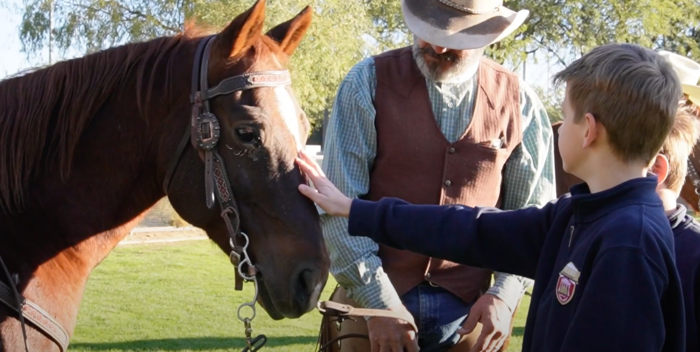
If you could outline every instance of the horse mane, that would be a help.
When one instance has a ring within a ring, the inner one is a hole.
[[[24,191],[33,176],[42,168],[57,160],[60,178],[64,181],[69,175],[74,151],[87,124],[113,93],[136,74],[138,108],[143,112],[144,102],[148,101],[158,67],[167,57],[168,73],[175,55],[170,55],[190,39],[204,34],[209,30],[196,27],[191,21],[182,33],[169,37],[161,37],[145,42],[128,44],[108,49],[82,57],[57,63],[51,66],[0,81],[0,138],[4,146],[0,150],[0,209],[6,212],[22,209],[24,201]],[[142,92],[147,92],[145,97],[140,96]]]

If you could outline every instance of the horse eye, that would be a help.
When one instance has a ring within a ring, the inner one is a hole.
[[[245,144],[251,144],[256,147],[260,147],[260,137],[256,129],[249,127],[240,127],[235,129],[236,136]]]

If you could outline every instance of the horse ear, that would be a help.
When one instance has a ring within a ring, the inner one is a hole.
[[[262,34],[265,16],[265,0],[258,0],[250,9],[239,15],[222,31],[217,35],[216,52],[225,57],[235,57],[241,54],[253,44]]]
[[[290,57],[300,43],[311,23],[312,17],[312,9],[307,5],[303,10],[292,19],[288,21],[278,25],[269,31],[267,35],[278,42],[282,50]]]

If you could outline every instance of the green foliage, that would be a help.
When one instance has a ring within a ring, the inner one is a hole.
[[[528,9],[531,15],[515,33],[488,48],[487,55],[496,60],[517,66],[536,52],[548,53],[564,66],[594,47],[611,42],[630,42],[654,48],[665,48],[700,59],[700,0],[506,0],[505,5],[514,10]],[[364,57],[411,43],[413,38],[404,24],[399,0],[267,0],[267,27],[288,20],[308,4],[314,8],[314,19],[310,30],[291,60],[294,89],[314,126],[323,119],[323,111],[330,108],[339,83],[350,68]],[[253,4],[253,0],[25,0],[24,16],[19,36],[27,53],[39,52],[47,43],[49,28],[52,27],[52,45],[62,51],[70,48],[90,52],[126,42],[145,40],[157,36],[174,34],[181,30],[186,18],[196,17],[199,22],[222,27]],[[52,22],[49,17],[51,4],[54,10]]]
[[[655,49],[660,46],[660,38],[676,34],[680,30],[690,28],[697,24],[698,16],[688,16],[687,8],[698,6],[694,0],[553,0],[540,1],[528,0],[511,0],[504,3],[512,9],[530,9],[530,17],[516,35],[494,47],[503,52],[502,56],[515,61],[524,57],[523,53],[531,54],[541,50],[551,53],[561,65],[566,65],[594,47],[612,42],[625,43],[634,43]]]
[[[291,0],[285,1],[267,0],[266,23],[268,28],[292,18],[307,5],[313,6],[314,14],[312,24],[303,40],[292,57],[290,63],[295,93],[302,103],[304,109],[314,125],[322,120],[324,110],[330,107],[339,83],[350,68],[362,58],[362,51],[365,47],[365,42],[360,34],[365,33],[373,26],[362,3],[355,1],[325,0]],[[194,14],[200,21],[218,26],[223,26],[232,20],[236,15],[253,5],[253,0],[242,1],[238,0],[195,0]]]
[[[253,5],[254,0],[51,0],[31,0],[26,3],[20,35],[25,53],[39,52],[47,43],[49,26],[49,9],[53,2],[54,16],[52,29],[53,46],[64,52],[70,48],[91,52],[127,42],[147,40],[159,36],[176,34],[182,30],[186,18],[196,18],[198,23],[222,28],[238,15]],[[329,108],[339,83],[350,68],[362,58],[364,53],[372,51],[372,47],[361,34],[371,32],[375,29],[365,3],[357,1],[325,0],[291,0],[287,1],[267,0],[266,23],[268,29],[293,17],[307,5],[311,5],[315,13],[312,24],[300,46],[292,57],[290,64],[293,78],[293,87],[313,125],[321,120],[325,109]]]
[[[52,28],[53,46],[63,52],[70,47],[89,53],[130,41],[142,41],[159,36],[175,34],[181,29],[185,13],[184,9],[189,5],[190,0],[74,0],[27,0],[25,4],[23,19],[20,29],[20,36],[25,53],[40,51],[47,44],[49,28]],[[53,8],[53,20],[50,21],[51,8]]]
[[[688,6],[683,9],[683,13],[681,18],[675,18],[670,21],[673,31],[669,34],[665,35],[658,41],[658,45],[666,49],[680,54],[688,56],[700,62],[700,1],[695,0]]]
[[[563,93],[560,89],[553,92],[547,92],[540,87],[533,87],[537,95],[540,99],[547,113],[549,119],[551,123],[563,120],[563,113],[561,107],[561,103],[563,100]]]
[[[369,16],[371,16],[374,26],[372,36],[377,43],[374,54],[408,45],[412,43],[412,38],[402,16],[401,9],[401,1],[395,0],[362,0],[367,3]]]

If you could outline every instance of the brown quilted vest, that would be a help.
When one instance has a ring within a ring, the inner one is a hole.
[[[505,163],[512,151],[522,140],[521,117],[518,78],[511,72],[489,60],[482,58],[478,72],[478,89],[472,118],[464,134],[454,143],[449,143],[442,133],[433,114],[425,80],[418,68],[409,47],[388,52],[375,57],[377,84],[374,103],[376,109],[377,153],[370,175],[370,190],[365,199],[378,200],[385,196],[401,198],[414,204],[462,204],[470,206],[500,206],[502,172]],[[380,245],[379,255],[384,269],[400,296],[425,280],[448,290],[467,302],[471,302],[489,287],[492,271],[462,265]],[[490,142],[499,138],[503,145],[499,148],[492,148]]]

